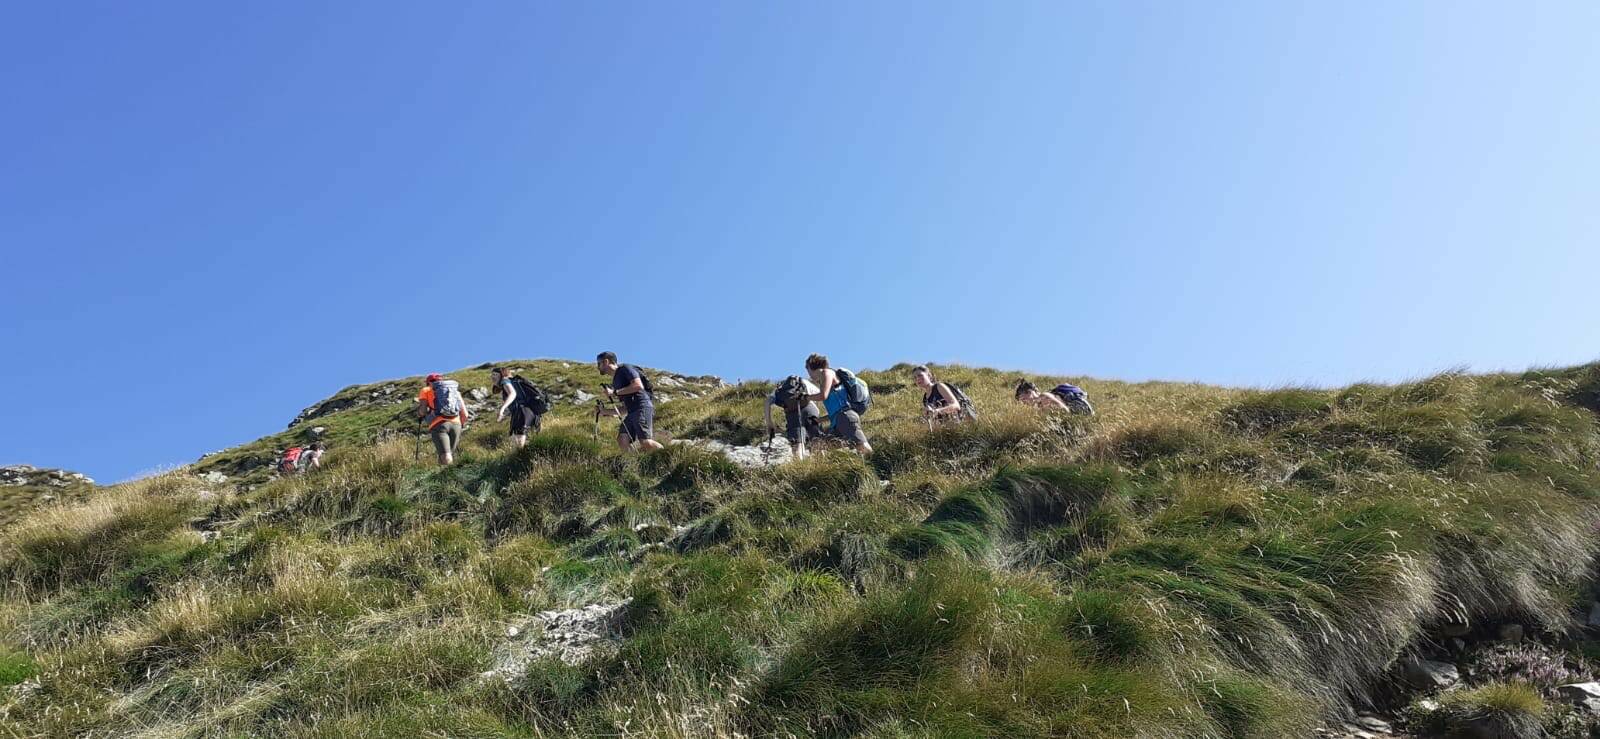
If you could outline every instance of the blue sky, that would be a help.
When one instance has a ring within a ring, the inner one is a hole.
[[[8,280],[0,296],[0,376],[16,414],[0,430],[0,461],[77,468],[107,482],[264,435],[344,385],[516,356],[588,357],[605,348],[643,364],[734,378],[788,375],[814,350],[856,369],[907,361],[948,361],[1126,379],[1164,378],[1256,385],[1402,379],[1460,365],[1483,370],[1588,361],[1600,354],[1594,297],[1600,266],[1599,3],[1041,3],[217,3],[13,3],[0,12],[0,239]]]

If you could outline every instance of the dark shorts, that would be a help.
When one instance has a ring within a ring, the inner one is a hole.
[[[642,405],[637,408],[628,411],[623,419],[619,429],[619,435],[628,435],[635,442],[653,439],[653,425],[654,409],[653,405]]]
[[[832,415],[829,435],[854,445],[867,444],[867,438],[861,427],[860,415],[855,411],[846,409]]]
[[[515,405],[508,410],[509,428],[509,434],[515,436],[525,435],[531,431],[536,432],[540,431],[541,418],[533,412],[531,408],[519,405]]]
[[[804,444],[808,437],[819,437],[823,435],[819,412],[815,405],[809,403],[795,410],[785,409],[786,428],[785,433],[786,437],[791,444]]]

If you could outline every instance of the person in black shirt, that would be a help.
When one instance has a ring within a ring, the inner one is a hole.
[[[964,418],[963,409],[951,386],[946,383],[937,381],[927,366],[918,366],[913,369],[913,380],[926,393],[923,400],[924,416],[930,423],[942,423],[948,421],[958,421]]]
[[[619,363],[615,353],[607,351],[597,355],[597,367],[602,374],[612,378],[611,383],[605,390],[608,397],[614,400],[620,397],[626,410],[618,434],[618,444],[623,451],[660,449],[663,445],[653,440],[654,401],[645,385],[645,378],[636,366]],[[616,416],[618,412],[612,407],[604,410],[603,415]]]

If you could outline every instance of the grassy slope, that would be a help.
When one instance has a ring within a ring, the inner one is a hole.
[[[415,463],[408,439],[358,444],[376,426],[365,413],[326,419],[336,441],[327,470],[212,498],[193,477],[178,473],[115,488],[78,507],[51,508],[0,532],[0,679],[39,675],[37,692],[0,699],[0,733],[329,736],[387,735],[520,736],[554,735],[1211,736],[1299,736],[1323,714],[1360,701],[1384,665],[1429,627],[1450,619],[1565,629],[1575,583],[1588,575],[1600,513],[1600,439],[1592,412],[1600,368],[1490,376],[1445,375],[1397,387],[1251,392],[1182,384],[1087,382],[1101,416],[1049,419],[1009,404],[1009,373],[945,367],[985,411],[980,423],[929,432],[917,419],[919,397],[902,367],[865,375],[879,397],[867,424],[879,451],[869,463],[839,452],[776,470],[747,471],[688,447],[628,459],[593,441],[587,409],[563,406],[526,451],[508,452],[488,423],[469,433],[463,462],[446,471]],[[633,596],[621,649],[578,667],[542,663],[513,685],[478,680],[509,623],[533,611]],[[748,384],[665,405],[660,424],[677,435],[743,441],[764,435],[755,424],[767,386]],[[223,533],[203,542],[197,524]]]
[[[76,484],[61,486],[42,484],[27,484],[23,485],[0,485],[0,528],[23,517],[30,512],[48,503],[56,501],[79,501],[88,497],[96,487],[91,484]]]

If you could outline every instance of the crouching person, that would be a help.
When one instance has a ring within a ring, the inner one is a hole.
[[[822,402],[830,420],[829,435],[839,439],[865,456],[873,451],[861,426],[861,417],[870,405],[870,392],[865,384],[846,368],[830,368],[829,360],[825,355],[813,354],[807,358],[805,365],[810,378],[818,387],[818,392],[812,395],[810,399]]]
[[[782,407],[785,417],[785,435],[790,445],[792,460],[806,457],[808,439],[822,436],[820,412],[811,397],[821,392],[813,382],[799,376],[790,376],[769,395],[765,407],[765,419],[770,439],[774,435],[773,406]]]
[[[1095,411],[1089,401],[1086,392],[1074,385],[1063,383],[1058,385],[1049,392],[1040,392],[1033,383],[1023,380],[1015,390],[1015,399],[1019,402],[1044,410],[1065,410],[1074,414],[1093,415]]]

